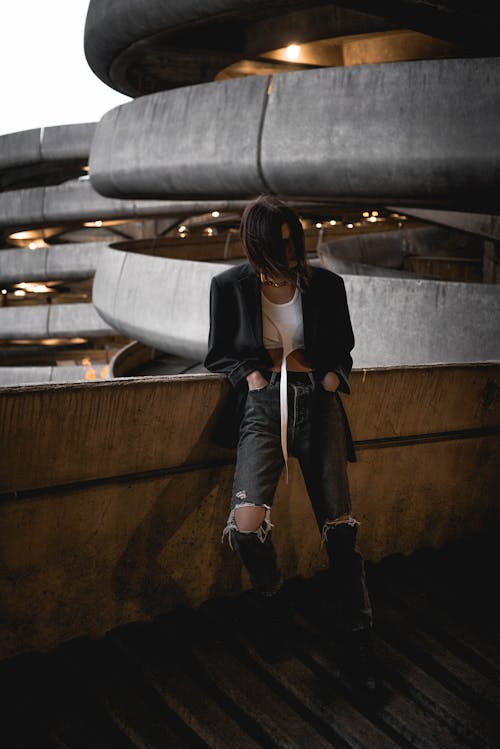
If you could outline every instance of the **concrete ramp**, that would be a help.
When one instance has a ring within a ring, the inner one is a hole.
[[[349,275],[344,277],[356,344],[353,354],[354,367],[387,366],[455,362],[467,362],[500,360],[500,286],[403,278],[387,278]],[[94,280],[93,300],[99,313],[108,324],[125,335],[162,351],[200,361],[205,357],[209,328],[209,290],[212,277],[231,266],[218,264],[145,256],[108,249],[102,253]]]

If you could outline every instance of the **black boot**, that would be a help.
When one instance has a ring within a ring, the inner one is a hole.
[[[273,594],[280,588],[282,579],[281,571],[278,566],[276,555],[270,532],[268,532],[264,542],[260,541],[256,533],[245,533],[233,530],[231,534],[233,548],[237,551],[241,561],[248,573],[254,589],[265,594]]]
[[[373,647],[373,621],[372,610],[365,577],[364,560],[356,545],[357,526],[346,523],[340,523],[327,530],[326,546],[330,562],[329,576],[330,580],[330,588],[337,617],[336,627],[345,643],[342,660],[355,686],[367,696],[377,697],[380,690],[380,680]]]

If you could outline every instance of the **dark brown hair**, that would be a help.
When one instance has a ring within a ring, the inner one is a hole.
[[[311,270],[306,259],[303,227],[296,213],[282,201],[271,195],[262,195],[247,205],[243,213],[240,226],[240,236],[246,254],[251,265],[258,274],[262,273],[269,278],[285,278],[296,283],[300,291],[304,291],[310,280]],[[296,268],[289,268],[286,253],[286,242],[282,237],[282,226],[285,222],[289,226],[291,239],[293,243],[297,264]]]

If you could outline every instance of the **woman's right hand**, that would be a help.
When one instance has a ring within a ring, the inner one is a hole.
[[[251,390],[265,388],[268,384],[268,380],[264,377],[260,371],[256,370],[247,376],[248,389]]]

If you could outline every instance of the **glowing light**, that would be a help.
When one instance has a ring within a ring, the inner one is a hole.
[[[24,296],[26,295],[26,291],[22,289],[17,289],[14,291],[14,295],[17,296]]]
[[[215,218],[218,218],[220,216],[220,212],[218,211],[213,211],[211,215]]]
[[[15,285],[17,286],[15,287],[20,288],[25,288],[29,285],[25,282],[21,282]]]
[[[2,294],[6,294],[8,293],[7,290],[8,289],[2,289],[1,292]]]
[[[372,216],[378,216],[379,214],[379,212],[375,210],[374,210],[370,213],[372,213]]]
[[[36,237],[36,233],[32,231],[21,231],[13,233],[7,238],[15,240],[20,239],[32,239]]]
[[[352,229],[354,225],[352,223],[348,223],[347,226],[347,228]]]
[[[85,222],[84,221],[83,226],[88,227],[102,227],[103,223],[102,220],[97,220],[95,221]]]
[[[212,227],[208,227],[207,232],[209,236],[212,236],[213,235],[213,231]]]
[[[82,168],[83,171],[88,172],[89,170],[89,165],[84,165]]]
[[[294,61],[298,59],[300,54],[300,46],[296,44],[292,43],[293,44],[288,45],[285,51],[285,55],[288,60]]]
[[[315,224],[315,227],[319,229],[322,228],[322,224],[319,222]]]
[[[338,223],[337,222],[336,220],[330,220],[330,225],[334,226]]]
[[[187,229],[188,228],[184,225],[181,225],[178,229],[179,233],[185,232]]]
[[[368,219],[368,221],[372,222],[376,222],[377,220],[378,219],[374,216],[370,216]]]
[[[370,215],[371,214],[367,211],[364,211],[362,215],[364,218],[368,218]]]
[[[105,366],[100,368],[100,375],[101,379],[105,379],[108,377],[109,371],[109,366]]]

